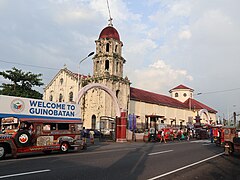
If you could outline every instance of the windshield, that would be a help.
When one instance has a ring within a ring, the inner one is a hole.
[[[18,132],[19,126],[19,120],[16,118],[11,117],[7,118],[4,118],[2,119],[1,128],[2,133],[12,134],[16,132],[17,130]]]

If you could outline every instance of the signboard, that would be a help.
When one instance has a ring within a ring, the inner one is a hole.
[[[11,96],[0,95],[0,117],[6,117],[10,116],[19,117],[27,117],[38,118],[43,117],[50,118],[59,119],[63,118],[80,119],[80,106],[77,104],[65,103],[49,101],[45,101],[37,99],[24,98]]]

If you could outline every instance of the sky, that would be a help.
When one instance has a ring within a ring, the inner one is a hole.
[[[110,11],[113,19],[113,26],[118,30],[123,46],[123,56],[126,60],[124,67],[124,76],[128,77],[134,87],[169,96],[169,90],[181,84],[185,85],[195,90],[195,98],[218,111],[218,116],[227,118],[235,111],[240,113],[240,32],[240,0],[234,0],[116,0],[109,0]],[[42,74],[43,81],[46,86],[60,69],[66,64],[67,68],[74,72],[92,75],[93,65],[91,57],[80,64],[79,71],[77,67],[80,61],[96,48],[95,43],[102,29],[107,26],[109,17],[106,0],[26,0],[22,1],[16,0],[0,0],[0,71],[5,71],[15,67],[23,70]],[[0,83],[7,82],[0,76]],[[39,90],[43,93],[43,86]]]

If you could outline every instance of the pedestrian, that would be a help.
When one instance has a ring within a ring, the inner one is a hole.
[[[187,141],[191,140],[190,139],[190,129],[187,129]]]
[[[210,139],[212,144],[214,140],[213,135],[213,130],[214,129],[210,128]]]
[[[85,127],[84,126],[81,132],[81,137],[84,144],[86,143],[86,135],[87,135]]]
[[[165,144],[166,143],[165,136],[164,129],[162,129],[161,134],[161,143],[163,140]]]

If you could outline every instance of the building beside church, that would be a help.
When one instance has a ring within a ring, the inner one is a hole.
[[[44,89],[44,95],[42,99],[59,102],[69,102],[76,103],[79,90],[91,83],[98,83],[107,86],[116,95],[120,108],[127,112],[130,117],[136,120],[136,124],[137,128],[144,128],[147,120],[155,118],[158,125],[167,126],[175,126],[179,127],[194,123],[195,115],[200,114],[203,123],[216,122],[216,115],[217,111],[194,99],[193,94],[194,90],[183,85],[180,85],[170,90],[170,96],[163,95],[136,88],[130,86],[130,81],[127,77],[123,77],[123,69],[126,61],[122,56],[122,49],[123,45],[118,32],[110,23],[109,25],[102,30],[96,43],[96,52],[93,58],[93,76],[86,76],[75,73],[65,67],[59,71],[51,81]],[[81,107],[81,118],[83,119],[85,128],[99,129],[103,122],[108,122],[104,126],[108,129],[114,121],[116,113],[112,99],[105,91],[97,88],[92,88],[82,98],[80,103]]]

